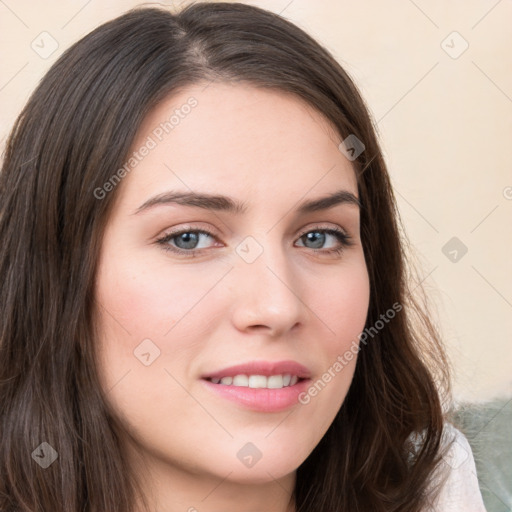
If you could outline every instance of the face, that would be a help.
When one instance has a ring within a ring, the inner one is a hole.
[[[247,484],[290,477],[311,452],[331,424],[347,393],[357,358],[339,360],[356,342],[364,326],[369,303],[369,280],[359,232],[359,208],[351,196],[359,196],[353,166],[338,149],[341,139],[320,114],[290,95],[243,85],[215,84],[190,87],[159,104],[145,119],[132,146],[132,164],[120,184],[102,243],[96,283],[99,371],[108,401],[131,434],[133,443],[151,466],[163,468],[170,474],[221,479]],[[192,194],[229,197],[206,200]],[[317,200],[336,196],[336,200],[313,205]]]

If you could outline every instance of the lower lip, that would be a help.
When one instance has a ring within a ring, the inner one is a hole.
[[[300,380],[294,386],[287,386],[279,389],[257,388],[253,388],[229,385],[217,384],[202,378],[202,382],[211,390],[224,398],[235,402],[248,409],[260,412],[278,412],[289,408],[299,403],[298,396],[308,388],[311,379]]]

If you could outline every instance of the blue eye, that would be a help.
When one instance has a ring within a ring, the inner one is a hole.
[[[330,254],[339,254],[346,248],[354,244],[348,234],[341,230],[331,228],[325,229],[320,228],[307,231],[300,235],[298,240],[303,243],[299,247],[311,248],[315,253]],[[208,246],[200,246],[201,239],[217,239],[210,231],[188,228],[178,231],[169,233],[156,241],[164,250],[189,257],[193,257],[204,249],[208,248]],[[334,247],[325,248],[324,246],[329,240],[329,238],[334,238],[337,242]]]
[[[351,237],[347,234],[339,229],[319,229],[311,230],[302,235],[299,239],[304,241],[313,245],[308,247],[312,249],[316,252],[320,252],[329,254],[334,253],[339,254],[347,247],[352,246]],[[328,239],[330,237],[335,238],[339,245],[331,248],[322,248]]]
[[[189,231],[187,232],[183,232],[177,235],[174,235],[172,238],[179,249],[198,249],[197,245],[203,235],[209,236],[209,234],[205,232],[201,231]]]
[[[163,246],[164,250],[170,251],[192,257],[200,250],[206,248],[197,246],[202,237],[210,238],[214,238],[213,234],[205,230],[189,229],[176,232],[167,234],[162,238],[156,241],[157,243]],[[174,242],[172,246],[170,242]]]

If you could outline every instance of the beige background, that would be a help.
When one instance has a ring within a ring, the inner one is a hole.
[[[512,69],[510,56],[512,47],[512,2],[508,0],[432,0],[402,0],[353,2],[346,0],[264,0],[247,2],[282,14],[322,42],[352,75],[366,99],[377,126],[400,207],[402,219],[421,264],[422,278],[438,311],[439,322],[455,369],[455,396],[460,400],[480,401],[512,396]],[[37,82],[65,48],[103,22],[141,3],[136,1],[71,0],[67,1],[0,0],[0,146],[3,150],[6,135]],[[460,248],[448,246],[444,252],[459,259],[453,263],[443,252],[444,245],[455,236]],[[461,257],[460,242],[469,250]],[[179,6],[180,2],[160,4]]]

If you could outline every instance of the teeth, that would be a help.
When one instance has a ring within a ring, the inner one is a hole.
[[[242,387],[258,388],[279,389],[289,386],[295,385],[299,380],[297,376],[288,374],[280,375],[273,375],[268,377],[260,375],[245,375],[241,374],[233,377],[213,378],[210,379],[212,383],[224,385],[230,385]]]
[[[284,387],[284,380],[282,375],[275,375],[273,376],[269,376],[266,380],[267,387],[273,389],[278,389]]]
[[[250,376],[249,377],[249,387],[252,388],[263,388],[267,387],[267,377],[263,376],[256,375],[252,375]]]
[[[245,375],[238,375],[233,378],[233,385],[237,386],[248,387],[249,383],[249,378]]]

